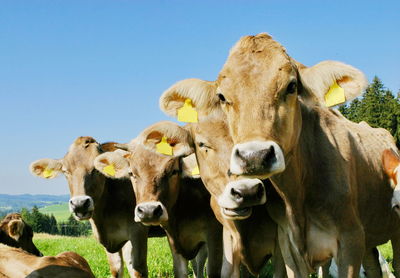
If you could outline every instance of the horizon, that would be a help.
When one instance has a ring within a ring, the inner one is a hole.
[[[147,126],[161,120],[174,120],[162,113],[158,107],[158,99],[162,92],[179,80],[195,77],[213,81],[226,60],[229,50],[240,37],[265,32],[270,34],[287,49],[289,55],[305,65],[311,66],[323,60],[337,60],[354,66],[364,72],[370,83],[374,76],[378,76],[386,87],[396,95],[400,90],[400,71],[398,65],[400,61],[399,1],[333,1],[243,1],[184,1],[180,0],[143,2],[135,1],[49,1],[20,1],[4,0],[0,12],[0,31],[5,39],[1,46],[0,90],[2,97],[0,116],[2,120],[2,147],[0,151],[0,193],[9,195],[30,194],[67,195],[69,191],[66,179],[62,177],[51,180],[45,180],[32,176],[28,169],[29,163],[42,158],[62,158],[76,137],[89,135],[101,142],[111,141],[128,142]]]

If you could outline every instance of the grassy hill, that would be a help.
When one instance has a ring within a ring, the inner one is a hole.
[[[47,206],[40,208],[39,210],[41,213],[50,215],[53,214],[56,219],[58,223],[62,221],[67,221],[67,220],[70,215],[71,214],[69,210],[68,203],[61,203],[63,204],[59,204]]]
[[[69,201],[69,195],[46,195],[42,194],[38,195],[24,194],[20,195],[16,195],[0,194],[0,216],[12,212],[19,212],[22,208],[26,208],[29,210],[35,206],[39,208],[47,206],[65,203]]]

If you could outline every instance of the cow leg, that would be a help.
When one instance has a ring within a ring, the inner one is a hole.
[[[123,249],[123,253],[130,277],[139,278],[148,277],[147,260],[147,254],[148,232],[148,228],[138,223],[131,231],[131,239],[124,245]]]
[[[304,262],[298,260],[304,260],[300,255],[295,248],[292,248],[291,243],[289,236],[282,227],[278,226],[278,236],[279,244],[285,264],[287,277],[292,278],[299,278],[308,277],[308,272],[307,267]]]
[[[188,276],[188,260],[184,258],[181,254],[177,253],[169,237],[168,236],[168,241],[171,251],[173,259],[173,263],[174,277],[179,278],[187,278]]]
[[[111,275],[112,277],[119,278],[123,277],[123,259],[122,252],[121,250],[118,252],[114,253],[110,253],[106,251],[107,258],[109,263]]]
[[[218,227],[211,230],[207,237],[207,249],[208,253],[207,272],[207,276],[210,278],[214,278],[221,277],[221,272],[223,257],[223,241],[222,228],[218,223]]]
[[[382,277],[382,273],[379,261],[379,253],[376,247],[375,247],[371,249],[367,249],[364,255],[363,261],[362,264],[365,270],[366,275],[368,278],[381,277]]]
[[[192,260],[191,261],[195,278],[204,278],[204,268],[207,258],[207,249],[205,245],[203,245],[200,249],[195,258]]]
[[[278,240],[276,240],[275,248],[274,253],[272,259],[274,270],[273,278],[286,278],[287,276],[285,263],[283,258],[281,250],[279,244]]]
[[[226,278],[239,278],[240,276],[240,259],[238,255],[239,254],[234,254],[234,241],[229,231],[224,228],[223,229],[223,262],[222,266],[221,277]]]
[[[392,245],[393,257],[393,265],[394,273],[396,277],[400,277],[400,230],[398,231],[396,231],[394,236],[392,236],[391,241]]]
[[[365,250],[365,239],[363,230],[361,226],[357,226],[353,225],[353,229],[341,232],[339,242],[339,247],[336,262],[337,260],[339,276],[341,278],[348,277],[359,278],[359,273]]]

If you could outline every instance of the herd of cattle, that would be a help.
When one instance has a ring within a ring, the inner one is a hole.
[[[394,140],[388,131],[349,121],[336,110],[328,107],[358,97],[367,86],[367,80],[358,69],[340,62],[325,61],[311,67],[306,67],[289,56],[281,45],[265,33],[241,38],[233,47],[216,81],[189,79],[179,81],[163,93],[160,99],[160,107],[166,114],[187,122],[184,126],[164,121],[149,126],[128,144],[110,143],[101,144],[91,137],[78,137],[62,159],[42,159],[32,163],[30,169],[33,174],[45,178],[53,178],[62,173],[67,178],[71,196],[69,203],[70,210],[77,219],[90,221],[95,236],[105,248],[113,277],[122,277],[124,260],[131,277],[147,277],[147,238],[166,235],[172,252],[175,277],[188,277],[188,260],[192,260],[195,277],[203,277],[205,263],[208,277],[240,277],[242,268],[256,276],[271,257],[276,277],[306,277],[322,266],[322,275],[328,278],[331,262],[337,263],[337,277],[359,277],[361,266],[366,277],[380,277],[393,275],[383,271],[376,246],[391,240],[393,249],[393,268],[396,275],[400,275],[400,189],[397,185],[400,178],[400,161]],[[94,277],[86,261],[76,253],[66,252],[54,257],[39,257],[40,253],[32,243],[32,230],[15,214],[5,218],[1,225],[1,243],[13,246],[0,245],[0,277]],[[27,235],[26,244],[18,244]]]

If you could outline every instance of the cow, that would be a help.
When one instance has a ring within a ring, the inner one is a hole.
[[[49,278],[68,278],[72,277],[77,278],[94,278],[94,276],[87,261],[81,256],[74,252],[64,252],[56,256],[49,256],[39,257],[18,248],[11,247],[0,243],[0,277],[25,278],[32,278],[36,277]]]
[[[92,137],[83,136],[76,139],[70,147],[66,155],[61,159],[41,159],[34,162],[30,165],[30,170],[33,175],[48,179],[54,178],[61,173],[65,176],[68,182],[71,197],[69,201],[69,208],[76,220],[89,220],[94,234],[98,241],[105,247],[112,276],[123,277],[123,259],[125,259],[129,273],[131,277],[147,277],[147,240],[149,228],[134,221],[135,197],[129,179],[114,180],[106,177],[94,168],[94,159],[100,154],[107,151],[115,151],[114,143],[108,143],[100,144]],[[162,235],[160,227],[153,227],[154,235]]]
[[[131,143],[118,146],[127,150],[127,154],[112,152],[101,154],[95,159],[95,167],[109,177],[120,178],[130,177],[136,198],[135,221],[148,225],[160,225],[165,229],[173,255],[175,277],[188,277],[188,260],[193,259],[202,247],[206,247],[208,255],[207,272],[209,277],[220,277],[223,253],[222,246],[222,226],[216,219],[210,207],[210,195],[198,175],[192,176],[192,158],[186,155],[193,152],[190,145],[181,143],[180,139],[186,133],[171,134],[166,130],[162,133],[159,130],[165,123],[159,122],[143,130]],[[156,146],[162,139],[162,134],[167,135],[167,142],[172,145],[171,153],[165,154],[155,152]],[[200,265],[197,270],[196,277],[203,277],[204,270]],[[105,171],[111,167],[113,171]]]
[[[394,191],[393,192],[393,196],[391,201],[391,205],[398,215],[400,216],[400,190],[399,179],[400,181],[399,175],[400,175],[399,171],[400,167],[400,158],[398,154],[392,149],[386,149],[382,154],[382,163],[385,171],[390,180],[391,185]]]
[[[34,255],[38,256],[42,256],[42,254],[37,248],[33,242],[33,231],[31,227],[24,221],[19,213],[11,213],[6,215],[0,223],[0,243],[11,246],[16,248],[20,248]]]
[[[199,117],[220,109],[226,115],[230,133],[234,144],[231,154],[229,171],[232,175],[264,179],[269,178],[285,205],[285,214],[277,213],[270,209],[272,218],[278,223],[278,238],[289,276],[305,277],[333,257],[338,263],[339,277],[357,277],[362,262],[368,276],[381,276],[380,268],[374,247],[391,239],[393,244],[395,272],[400,273],[399,254],[399,221],[389,205],[393,191],[383,171],[380,155],[385,148],[395,148],[395,143],[389,132],[349,121],[336,110],[327,108],[327,104],[334,105],[358,96],[368,83],[365,77],[358,69],[340,62],[325,61],[311,67],[307,67],[297,62],[288,55],[285,49],[268,34],[263,33],[255,36],[244,36],[231,50],[229,56],[216,81],[205,81],[198,79],[188,79],[176,83],[163,94],[160,101],[162,110],[172,116],[176,116],[177,110],[189,98]],[[231,196],[218,204],[228,206],[235,198],[233,189]],[[235,189],[235,184],[228,183],[227,188]]]

